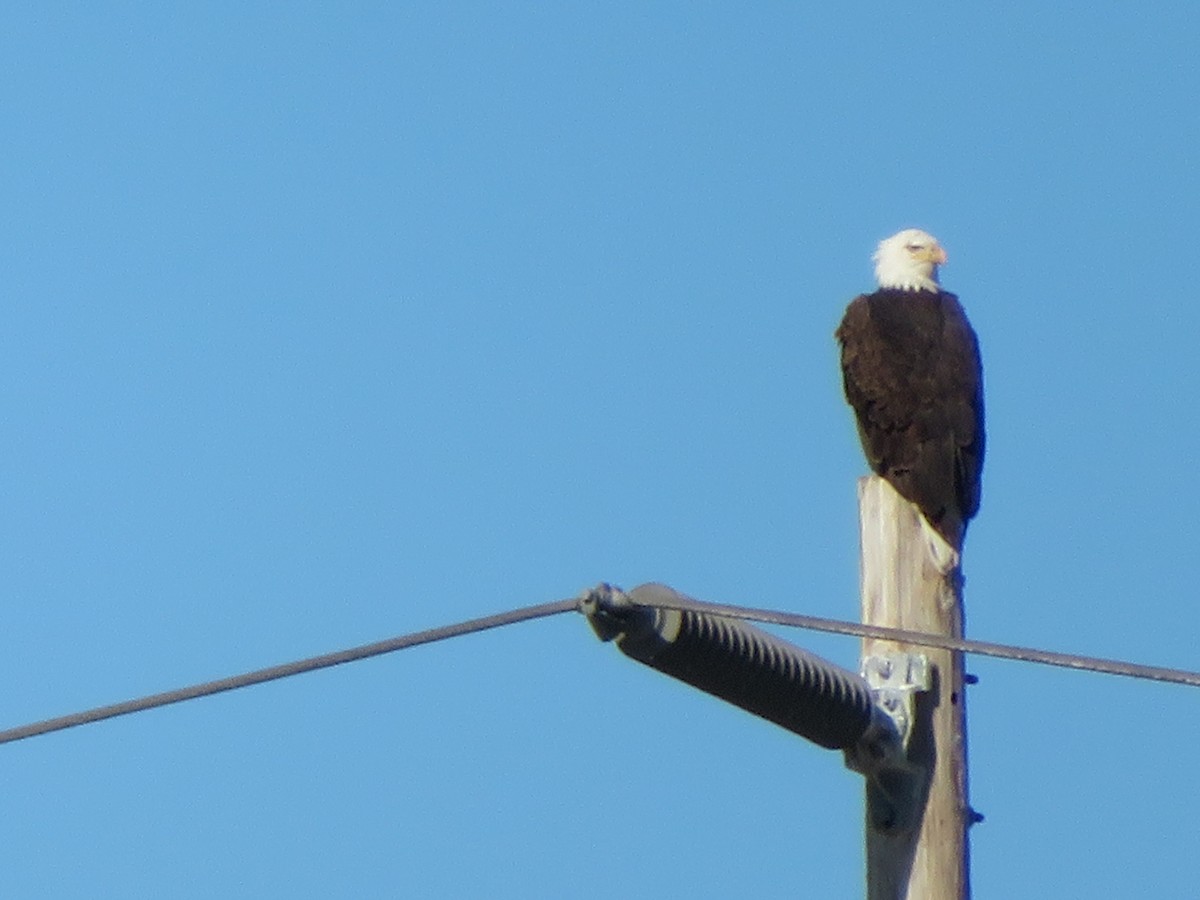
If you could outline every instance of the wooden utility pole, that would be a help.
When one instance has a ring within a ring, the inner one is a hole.
[[[868,900],[966,900],[970,895],[967,832],[973,816],[968,801],[963,657],[961,653],[865,638],[862,658],[897,652],[926,655],[932,677],[932,690],[916,695],[914,723],[906,757],[916,773],[917,795],[899,802],[909,805],[912,815],[907,818],[881,813],[879,784],[867,784],[866,852]],[[862,563],[862,615],[863,623],[959,637],[964,633],[958,556],[923,523],[915,506],[907,502],[882,478],[873,476],[859,480],[859,495]]]

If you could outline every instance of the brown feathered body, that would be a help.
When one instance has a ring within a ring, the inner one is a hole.
[[[926,519],[953,548],[961,550],[966,524],[978,511],[985,442],[982,373],[977,339],[956,296],[945,291],[882,289],[852,301],[835,335],[841,345],[841,360],[846,398],[855,411],[860,438],[870,467],[920,510]]]

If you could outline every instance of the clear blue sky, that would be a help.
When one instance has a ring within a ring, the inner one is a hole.
[[[1192,3],[1006,4],[270,4],[9,4],[0,41],[3,472],[0,476],[0,725],[6,726],[571,594],[596,582],[662,581],[702,599],[857,619],[856,479],[865,468],[840,387],[832,332],[849,298],[870,286],[874,242],[909,224],[932,230],[951,254],[942,279],[967,305],[984,347],[990,436],[982,508],[964,557],[971,636],[1196,668],[1200,325],[1195,299],[1200,14]],[[2,747],[4,894],[11,897],[660,896],[859,897],[862,884],[861,781],[833,754],[625,660],[573,614]],[[1200,693],[1179,687],[971,659],[971,800],[988,818],[972,834],[977,898],[1194,897]],[[789,638],[846,666],[857,665],[856,641],[788,632]]]

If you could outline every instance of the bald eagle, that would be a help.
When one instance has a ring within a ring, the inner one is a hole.
[[[860,438],[870,468],[889,482],[902,497],[916,505],[929,525],[956,551],[960,552],[967,524],[978,510],[985,443],[982,374],[977,338],[956,296],[940,289],[937,267],[948,260],[937,240],[923,231],[909,228],[880,242],[874,258],[878,290],[852,300],[835,335],[839,342],[846,399],[855,411]]]

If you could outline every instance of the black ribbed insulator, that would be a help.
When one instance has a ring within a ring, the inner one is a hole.
[[[863,678],[742,621],[691,610],[668,609],[657,604],[686,598],[664,585],[648,583],[623,595],[606,586],[590,593],[583,606],[603,640],[615,639],[619,648],[630,657],[773,722],[826,748],[845,750],[853,748],[871,723],[874,703],[869,686]]]

